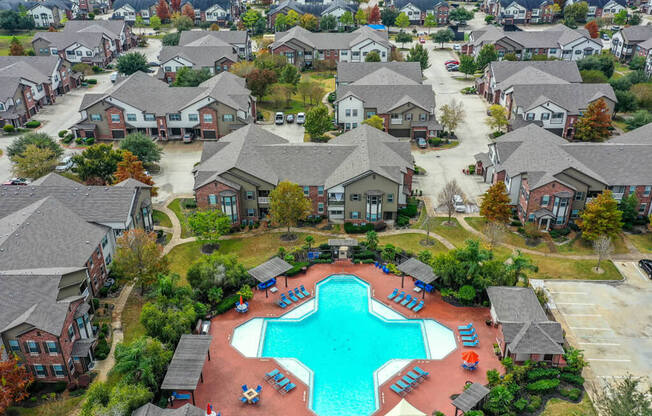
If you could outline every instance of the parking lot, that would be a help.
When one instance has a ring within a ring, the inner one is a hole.
[[[626,281],[609,283],[603,282],[544,281],[544,285],[549,293],[552,309],[566,331],[568,341],[578,348],[584,350],[585,357],[589,362],[588,376],[599,387],[628,374],[642,377],[652,375],[652,308],[652,283],[638,267],[635,262],[614,262]],[[646,380],[647,386],[651,380]]]
[[[298,125],[296,122],[292,123],[283,122],[285,123],[281,125],[277,125],[273,123],[263,124],[259,125],[263,128],[271,132],[284,138],[292,143],[299,143],[304,142],[304,135],[305,129],[302,125]]]

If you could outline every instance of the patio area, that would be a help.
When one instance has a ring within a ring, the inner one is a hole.
[[[316,283],[333,274],[353,274],[371,285],[373,297],[408,318],[434,319],[454,331],[456,335],[457,348],[442,360],[415,360],[402,371],[380,386],[378,396],[379,408],[373,415],[384,415],[400,402],[401,398],[389,388],[396,376],[403,376],[416,365],[430,373],[430,377],[405,396],[410,403],[429,415],[436,409],[452,416],[456,410],[451,404],[450,395],[461,392],[466,381],[486,383],[486,370],[494,368],[502,371],[502,366],[492,350],[498,330],[483,323],[490,318],[489,308],[455,307],[444,302],[438,294],[425,293],[425,307],[417,314],[387,299],[387,295],[401,286],[401,279],[393,275],[389,275],[372,265],[354,265],[347,261],[339,261],[332,264],[320,264],[310,267],[307,273],[288,278],[288,289],[285,288],[285,279],[279,279],[276,285],[279,291],[266,298],[264,291],[254,291],[254,298],[249,301],[249,313],[242,314],[232,310],[213,319],[210,331],[212,342],[210,349],[211,360],[204,363],[203,383],[199,383],[194,393],[197,406],[203,408],[209,403],[224,416],[249,415],[315,415],[308,407],[310,388],[284,369],[272,358],[247,358],[230,345],[233,329],[250,319],[257,317],[278,317],[306,301],[292,303],[289,307],[282,309],[276,304],[280,294],[303,284],[307,290],[314,294]],[[278,367],[298,386],[288,394],[282,395],[263,380],[264,375]],[[463,347],[457,327],[473,321],[480,341],[479,346],[474,348]],[[258,404],[253,405],[241,404],[242,384],[263,386]],[[461,353],[470,350],[477,352],[480,358],[478,369],[472,372],[462,369]],[[412,278],[406,277],[404,283],[406,293],[416,294]],[[174,407],[180,407],[188,401],[175,401]]]

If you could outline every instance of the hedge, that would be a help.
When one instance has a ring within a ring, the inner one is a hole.
[[[527,405],[526,409],[529,413],[533,413],[534,412],[540,408],[542,403],[542,397],[537,395],[533,395],[529,397],[530,401],[531,402]]]
[[[560,379],[542,379],[532,383],[528,384],[526,387],[529,392],[534,393],[546,393],[550,392],[554,390],[558,387],[560,383]]]
[[[365,250],[354,254],[353,257],[354,260],[358,260],[375,259],[376,257],[376,252],[375,252],[371,250]]]
[[[525,411],[523,410],[527,407],[528,403],[527,399],[523,398],[521,398],[519,399],[513,403],[514,408],[520,412]]]
[[[32,120],[25,123],[25,127],[30,128],[35,128],[40,126],[41,124],[41,122],[36,120]]]
[[[573,389],[561,389],[560,394],[565,397],[569,398],[570,400],[574,401],[578,400],[581,396],[582,392],[580,389],[576,388],[571,388]]]
[[[3,130],[8,133],[14,132],[15,131],[15,127],[13,125],[9,124],[5,124],[3,127]]]
[[[237,301],[238,303],[239,299],[239,295],[236,293],[222,299],[218,305],[216,306],[215,313],[219,315],[220,314],[224,313],[232,308],[234,308]]]
[[[285,273],[285,276],[291,277],[301,272],[303,267],[308,267],[309,263],[307,262],[298,262],[300,263],[295,263],[295,264],[290,270]]]
[[[344,222],[344,229],[346,233],[353,234],[359,234],[374,230],[374,225],[369,223],[368,223],[364,225],[360,225],[348,222]]]
[[[317,258],[319,259],[314,259],[310,262],[313,264],[328,264],[333,262],[334,261],[330,258]]]
[[[538,368],[530,371],[527,373],[527,377],[530,382],[545,378],[551,379],[559,377],[559,370],[555,369],[542,368]]]
[[[582,387],[584,383],[584,378],[578,375],[573,374],[564,372],[560,375],[560,379],[571,384]]]
[[[97,79],[95,79],[91,78],[86,80],[88,84],[93,85],[97,84]]]
[[[401,227],[404,226],[409,225],[410,218],[406,216],[402,215],[399,215],[397,219],[397,226]]]
[[[413,203],[409,203],[407,206],[398,210],[398,215],[400,216],[404,216],[412,218],[417,216],[418,212],[418,204]]]

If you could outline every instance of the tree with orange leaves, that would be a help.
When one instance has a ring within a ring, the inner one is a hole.
[[[368,23],[371,24],[376,24],[380,23],[381,19],[380,9],[379,9],[378,5],[375,5],[374,7],[369,10],[368,17]]]
[[[27,389],[34,379],[31,373],[29,373],[24,365],[19,361],[18,356],[14,355],[5,361],[0,361],[0,415],[13,403],[16,403],[25,399],[29,396]]]
[[[610,111],[604,99],[600,98],[589,105],[584,113],[579,119],[575,125],[575,138],[584,141],[603,141],[609,138],[611,134],[610,128],[611,126],[611,118]]]
[[[114,173],[115,183],[118,183],[130,178],[137,180],[145,184],[152,186],[151,193],[152,196],[156,196],[156,188],[154,187],[154,183],[151,177],[145,171],[142,161],[140,161],[136,155],[125,149],[122,153],[122,161],[118,162],[116,172]]]
[[[159,0],[158,4],[156,6],[156,13],[160,20],[164,22],[164,21],[168,21],[170,18],[170,10],[166,1],[167,0]]]
[[[188,17],[192,20],[194,21],[195,19],[195,12],[191,4],[190,3],[186,3],[183,7],[181,11],[182,14]]]
[[[181,9],[181,0],[170,0],[170,5],[171,9],[175,12],[179,12]]]
[[[585,24],[584,28],[587,29],[592,39],[598,38],[599,34],[599,27],[596,21],[592,20]]]

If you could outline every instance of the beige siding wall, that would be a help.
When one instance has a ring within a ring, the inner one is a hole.
[[[370,174],[345,186],[345,220],[351,220],[351,212],[355,211],[360,212],[360,219],[364,219],[366,210],[366,192],[370,190],[379,190],[385,193],[382,198],[382,212],[397,212],[398,184],[378,174]],[[351,194],[360,194],[360,201],[351,201]],[[388,202],[388,196],[391,193],[393,197],[393,202]],[[392,216],[395,220],[395,215]]]

